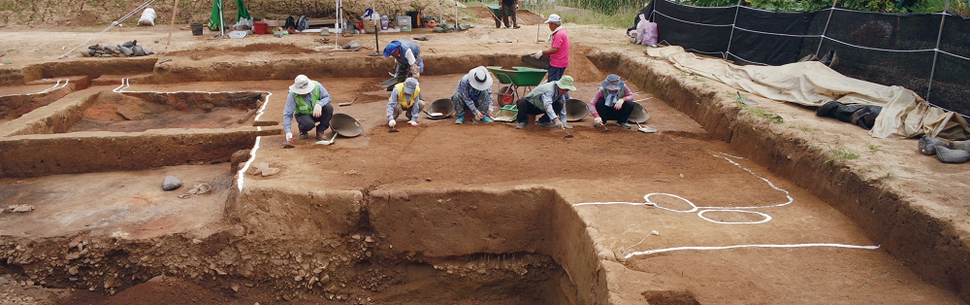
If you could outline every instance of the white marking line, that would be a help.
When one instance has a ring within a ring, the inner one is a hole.
[[[842,248],[859,249],[874,250],[880,248],[881,245],[871,246],[847,245],[843,244],[821,243],[811,243],[807,244],[766,244],[744,245],[722,246],[700,247],[680,247],[668,248],[634,252],[627,255],[623,258],[628,259],[634,256],[643,255],[649,255],[658,253],[687,250],[719,250],[743,248],[793,248],[816,247],[831,247]]]
[[[237,184],[240,195],[242,194],[245,176],[244,175],[252,163],[256,158],[256,153],[260,147],[260,144],[262,136],[257,136],[253,147],[250,153],[250,157],[245,164],[237,173]],[[256,116],[254,120],[258,121],[261,116],[264,112],[265,107],[269,104],[270,97],[272,96],[272,93],[267,91],[267,95],[263,104],[258,111]],[[257,126],[257,131],[262,131],[261,126]]]
[[[244,174],[252,164],[256,157],[256,151],[260,148],[261,136],[257,136],[253,147],[251,150],[249,159],[245,164],[237,173],[237,182],[238,190],[242,193],[244,182]],[[130,85],[128,78],[122,78],[122,84],[113,90],[115,93],[130,92],[144,92],[167,93],[230,93],[253,92],[260,92],[258,91],[244,91],[222,92],[190,91],[177,91],[171,92],[149,91],[125,91]],[[258,121],[263,114],[266,107],[269,103],[272,93],[268,91],[262,91],[267,94],[263,105],[260,107],[254,120]],[[258,131],[262,131],[261,126],[256,126]]]
[[[55,90],[63,88],[67,86],[69,82],[69,79],[57,79],[57,81],[55,85],[39,92],[23,94],[28,96],[33,95],[44,94],[49,92]],[[20,94],[11,94],[7,95],[0,95],[0,97],[4,97],[22,95]]]
[[[712,206],[704,207],[699,207],[689,200],[674,194],[660,193],[651,193],[644,195],[645,202],[641,203],[619,202],[599,202],[574,204],[574,206],[591,205],[617,204],[640,205],[647,205],[672,212],[687,213],[698,212],[698,217],[710,222],[721,224],[758,224],[770,221],[772,217],[765,213],[745,210],[750,209],[755,209],[777,207],[785,206],[792,203],[793,199],[787,190],[777,187],[770,181],[758,175],[729,158],[743,159],[743,158],[722,153],[713,155],[727,161],[744,170],[765,182],[774,189],[785,193],[787,201],[783,203],[766,206],[734,207],[716,207]],[[761,215],[764,219],[758,221],[734,222],[717,221],[704,216],[703,213],[712,212],[733,212],[755,214]],[[680,210],[663,207],[649,199],[653,196],[669,196],[684,201],[692,207],[690,210]]]

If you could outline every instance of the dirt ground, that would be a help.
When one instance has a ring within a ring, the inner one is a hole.
[[[184,237],[186,246],[206,243],[221,232],[246,235],[230,217],[240,218],[248,231],[254,226],[225,202],[253,194],[233,191],[240,181],[246,190],[267,190],[290,196],[327,196],[341,192],[360,191],[375,207],[380,194],[413,194],[417,191],[441,192],[484,188],[502,193],[526,186],[552,189],[575,210],[597,250],[612,304],[680,304],[687,299],[702,304],[965,304],[958,294],[930,284],[884,248],[845,248],[879,246],[853,220],[805,188],[737,151],[694,120],[644,88],[630,86],[651,117],[646,124],[659,132],[647,134],[608,124],[609,133],[593,127],[591,117],[572,124],[571,139],[561,130],[532,125],[517,131],[512,123],[454,125],[454,117],[434,121],[422,115],[417,128],[399,122],[397,134],[388,132],[384,112],[388,93],[378,86],[384,72],[365,71],[358,77],[325,77],[327,71],[304,72],[322,83],[338,103],[357,99],[352,106],[335,106],[335,112],[351,115],[363,124],[364,134],[355,138],[338,137],[332,146],[314,145],[312,140],[297,140],[295,149],[283,149],[283,134],[261,137],[253,162],[281,169],[281,173],[265,177],[246,174],[236,185],[230,163],[177,165],[139,171],[0,179],[0,198],[4,205],[31,204],[36,210],[22,214],[0,213],[0,235],[19,241],[105,237],[178,247],[178,241],[161,241],[168,236]],[[955,243],[966,243],[970,222],[968,196],[967,164],[943,164],[916,151],[916,140],[871,138],[853,125],[815,117],[812,110],[760,99],[763,110],[781,115],[786,122],[763,131],[809,142],[825,150],[840,147],[859,153],[859,158],[836,170],[854,171],[920,205],[921,209],[961,232]],[[373,298],[339,299],[356,293],[319,293],[292,300],[280,291],[288,288],[233,274],[211,281],[205,274],[136,278],[119,285],[83,284],[46,283],[27,277],[24,269],[8,262],[0,269],[11,275],[0,278],[0,304],[233,304],[322,303],[393,304],[410,302],[378,294]],[[187,67],[212,67],[310,57],[331,58],[355,63],[372,59],[369,48],[356,52],[330,52],[334,45],[314,41],[319,35],[295,35],[279,38],[268,35],[230,40],[191,36],[186,25],[181,25],[168,41],[168,27],[114,29],[89,42],[118,44],[133,39],[158,53],[155,74]],[[445,35],[424,30],[380,36],[381,43],[423,35],[430,39],[421,43],[428,66],[444,68],[438,57],[467,64],[462,55],[523,55],[548,46],[536,43],[550,32],[543,25],[537,35],[533,15],[520,12],[523,29],[496,29],[482,9],[476,29]],[[155,83],[143,73],[105,74],[94,88],[115,89],[126,76],[135,80],[126,91],[254,91],[271,93],[258,119],[266,130],[278,130],[287,89],[295,75],[277,76],[274,66],[266,66],[264,75],[238,75],[218,81]],[[91,37],[100,28],[7,28],[0,46],[1,60],[12,63],[2,69],[17,69],[39,63],[58,63],[57,57]],[[629,45],[621,30],[566,24],[573,44],[572,63],[565,73],[578,79],[573,97],[588,101],[606,75],[584,55],[607,51],[642,57],[642,48]],[[104,102],[88,109],[88,117],[75,128],[128,132],[157,128],[199,128],[188,121],[238,118],[244,111],[229,109],[134,127],[95,123],[119,120],[109,111],[120,105]],[[449,97],[462,73],[428,71],[421,78],[422,93],[427,101]],[[710,99],[730,99],[719,92],[733,92],[722,85],[682,74],[664,61],[645,59],[651,66],[711,94]],[[464,304],[570,303],[524,293],[504,299],[468,298],[453,302]],[[204,182],[214,186],[212,194],[184,199],[176,197],[193,184]],[[186,186],[172,193],[159,189],[165,175],[180,175]],[[0,95],[34,92],[45,85],[0,86]],[[328,36],[343,44],[354,39],[367,48],[376,44],[371,34],[351,37]],[[640,251],[686,247],[760,246],[728,249],[690,249],[648,254]],[[800,159],[815,152],[808,150],[789,152],[789,159]],[[280,225],[265,229],[288,233],[303,231]],[[164,267],[156,266],[143,274],[166,275]],[[648,193],[670,194],[649,197],[658,207],[643,204]],[[80,59],[89,65],[112,59]],[[693,205],[709,212],[689,212]],[[328,208],[323,214],[340,214]]]

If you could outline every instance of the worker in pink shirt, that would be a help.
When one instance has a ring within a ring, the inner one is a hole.
[[[634,109],[633,103],[634,95],[632,91],[621,81],[619,76],[614,74],[609,74],[589,104],[589,109],[594,118],[594,126],[602,125],[607,120],[616,120],[618,126],[631,129],[628,120]]]
[[[534,59],[538,59],[547,54],[550,56],[548,72],[547,82],[552,82],[561,79],[567,66],[569,65],[569,56],[570,44],[568,35],[562,26],[562,21],[560,16],[556,14],[551,14],[548,19],[544,23],[549,24],[549,27],[552,32],[547,41],[551,41],[551,49],[537,51],[533,55]]]

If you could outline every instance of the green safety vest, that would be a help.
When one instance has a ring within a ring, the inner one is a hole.
[[[310,103],[307,102],[302,96],[290,91],[290,93],[293,93],[296,104],[295,114],[312,114],[313,108]],[[318,101],[320,98],[320,92],[317,87],[319,83],[315,81],[311,81],[311,83],[314,87],[309,96],[311,102],[314,101]]]

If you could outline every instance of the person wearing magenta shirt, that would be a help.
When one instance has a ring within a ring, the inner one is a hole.
[[[634,95],[632,91],[621,81],[619,76],[614,74],[609,74],[589,104],[590,113],[594,118],[594,126],[602,125],[607,120],[616,120],[618,125],[625,128],[630,129],[631,125],[627,122],[634,109],[633,103]]]
[[[547,54],[550,56],[550,65],[549,63],[547,82],[552,82],[561,79],[566,68],[569,64],[570,41],[567,32],[563,29],[561,17],[556,14],[551,14],[545,23],[549,24],[549,27],[552,32],[549,37],[548,41],[551,41],[551,49],[537,51],[532,55],[536,60]]]

